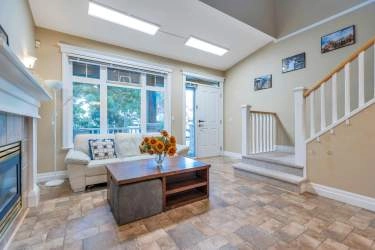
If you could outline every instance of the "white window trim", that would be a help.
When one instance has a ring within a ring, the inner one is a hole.
[[[62,55],[62,80],[63,84],[62,103],[63,114],[62,149],[69,149],[74,147],[73,140],[73,86],[72,65],[69,61],[69,57],[72,56],[78,57],[86,59],[102,61],[115,64],[122,66],[126,66],[146,70],[154,71],[166,74],[165,88],[149,86],[144,87],[140,86],[141,92],[141,116],[146,117],[146,90],[153,90],[165,92],[165,101],[164,105],[165,113],[165,129],[171,131],[171,124],[171,78],[172,70],[169,68],[161,65],[157,65],[139,61],[95,50],[59,43],[60,48]],[[107,130],[102,122],[107,120],[107,109],[106,105],[101,105],[101,133],[106,132]],[[107,82],[107,74],[102,74],[102,68],[100,68],[101,72],[101,79],[82,78],[82,82],[89,83]],[[101,88],[101,103],[106,103],[106,88]],[[142,131],[146,131],[146,123],[142,123]],[[117,85],[111,82],[110,81],[108,85]],[[123,87],[132,87],[131,85]],[[73,78],[78,79],[78,77]]]

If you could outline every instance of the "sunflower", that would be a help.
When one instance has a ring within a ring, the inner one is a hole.
[[[157,140],[153,137],[150,138],[150,143],[149,141],[150,145],[154,145],[153,146],[157,144],[158,140]]]
[[[173,136],[171,136],[169,140],[171,144],[176,144],[176,138]]]
[[[166,130],[162,130],[160,133],[162,134],[162,136],[168,137],[169,135],[167,131]]]
[[[148,142],[149,144],[150,138],[149,137],[144,137],[143,142],[147,144]]]
[[[172,146],[171,148],[170,146],[167,152],[168,155],[170,156],[174,156],[176,153],[176,147]]]
[[[165,147],[164,143],[161,141],[157,141],[157,143],[156,143],[155,147],[157,151],[157,152],[162,153]]]
[[[153,155],[155,153],[153,149],[149,149],[151,150],[148,150],[148,154]]]

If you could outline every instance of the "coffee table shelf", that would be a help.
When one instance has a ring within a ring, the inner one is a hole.
[[[189,190],[182,192],[176,193],[167,197],[166,204],[166,209],[172,209],[181,206],[207,198],[208,196],[206,192],[206,191],[196,188],[194,189]]]
[[[206,186],[208,181],[202,178],[195,178],[193,179],[180,181],[178,182],[167,183],[166,191],[166,195],[169,195],[185,191],[196,188],[204,186]]]

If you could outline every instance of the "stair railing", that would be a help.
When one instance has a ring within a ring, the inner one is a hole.
[[[374,47],[374,59],[375,57],[375,36],[358,49],[345,60],[338,65],[327,75],[308,89],[301,87],[294,89],[295,121],[295,144],[296,164],[306,165],[306,146],[308,142],[318,138],[326,132],[331,130],[339,124],[343,122],[349,122],[349,118],[375,102],[375,97],[367,102],[365,100],[365,91],[367,84],[373,84],[365,80],[365,57],[371,47]],[[358,83],[358,108],[351,110],[352,103],[351,96],[351,91],[353,83],[351,81],[351,68],[353,60],[358,60],[358,76],[356,76]],[[344,75],[343,85],[344,89],[343,100],[338,95],[338,83],[338,74],[343,71]],[[339,118],[338,108],[338,104],[343,101],[344,105],[343,109],[344,115]],[[326,112],[331,112],[330,124],[327,124],[327,117]],[[331,100],[331,107],[327,107],[326,102],[327,98]],[[374,66],[370,69],[374,71],[374,81],[375,79],[375,61]],[[328,89],[328,82],[331,81],[331,89]],[[327,97],[326,91],[330,91],[331,95]],[[320,119],[320,125],[315,121]],[[305,131],[308,125],[310,131]],[[375,92],[375,81],[374,83],[374,94]]]
[[[269,152],[275,151],[276,147],[276,134],[277,130],[276,126],[277,122],[277,114],[272,112],[256,111],[251,110],[251,105],[243,105],[242,108],[242,155]]]

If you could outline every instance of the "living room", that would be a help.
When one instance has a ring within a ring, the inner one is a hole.
[[[373,167],[375,78],[375,0],[342,1],[274,0],[222,1],[216,0],[160,1],[78,0],[1,0],[0,8],[0,249],[375,249],[375,172]]]

